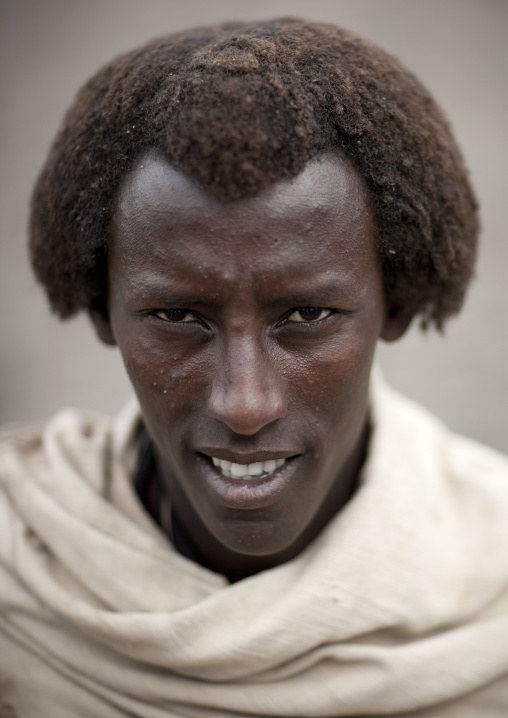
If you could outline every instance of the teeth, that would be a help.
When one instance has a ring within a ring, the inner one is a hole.
[[[230,471],[233,477],[238,478],[242,477],[246,474],[248,473],[248,466],[243,465],[235,463],[232,463],[231,466]]]
[[[254,476],[259,475],[263,473],[263,462],[255,462],[257,463],[252,463],[248,465],[248,472],[247,472],[250,476]]]
[[[262,462],[257,462],[249,464],[240,464],[212,457],[212,462],[223,474],[229,478],[242,479],[246,480],[266,474],[270,474],[285,463],[286,459],[269,460]]]

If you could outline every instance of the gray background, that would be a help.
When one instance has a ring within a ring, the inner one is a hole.
[[[508,62],[508,1],[495,0],[260,0],[251,3],[244,0],[1,0],[1,47],[0,357],[0,422],[11,422],[46,416],[64,404],[116,412],[130,391],[119,354],[98,344],[85,317],[62,324],[52,317],[27,265],[26,240],[27,205],[31,186],[62,115],[80,84],[107,59],[154,36],[198,24],[231,19],[253,19],[291,14],[341,24],[382,45],[402,59],[431,89],[451,120],[464,151],[482,206],[483,238],[477,276],[461,317],[451,322],[444,338],[433,333],[425,336],[413,328],[401,343],[380,346],[379,360],[392,383],[440,414],[452,427],[508,452],[508,304],[507,287],[508,254],[506,208],[508,201]]]

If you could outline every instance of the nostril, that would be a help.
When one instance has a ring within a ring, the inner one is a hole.
[[[281,392],[273,389],[261,391],[253,391],[251,386],[247,391],[245,387],[232,386],[230,381],[227,381],[228,386],[214,389],[208,403],[207,412],[211,417],[216,419],[227,425],[231,430],[238,434],[253,435],[266,426],[283,417],[286,412],[286,402]]]
[[[253,435],[257,433],[266,426],[281,418],[281,414],[270,411],[252,411],[247,408],[241,411],[233,411],[229,410],[221,411],[208,411],[209,415],[225,424],[235,433],[241,435]]]

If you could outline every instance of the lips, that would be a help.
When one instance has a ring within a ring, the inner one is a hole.
[[[237,480],[252,480],[256,477],[266,477],[284,464],[287,459],[271,459],[264,461],[260,461],[247,464],[240,464],[211,456],[212,462],[226,477]]]
[[[214,499],[227,508],[248,510],[263,508],[279,500],[292,483],[301,456],[293,456],[285,458],[267,458],[262,461],[252,461],[248,463],[234,462],[209,455],[199,454],[201,461],[205,482]]]

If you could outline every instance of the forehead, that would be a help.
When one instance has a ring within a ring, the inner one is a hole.
[[[351,162],[337,152],[329,152],[311,160],[296,177],[279,181],[255,196],[228,202],[219,200],[177,170],[160,154],[150,153],[139,159],[119,190],[113,220],[112,255],[121,254],[138,265],[167,258],[175,268],[186,255],[195,264],[206,263],[207,257],[220,255],[224,260],[252,264],[269,258],[271,265],[291,263],[293,257],[303,258],[309,267],[313,261],[326,261],[326,257],[339,251],[345,260],[355,264],[370,263],[375,252],[375,223],[365,183]]]

